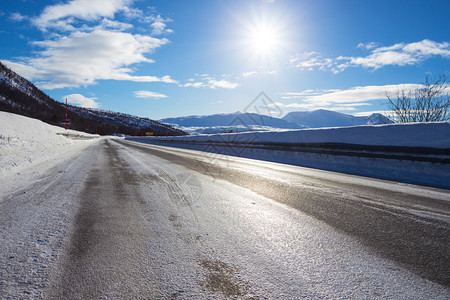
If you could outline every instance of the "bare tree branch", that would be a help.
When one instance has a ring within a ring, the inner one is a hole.
[[[446,121],[450,120],[449,107],[450,109],[450,88],[445,73],[436,77],[431,78],[427,75],[424,82],[421,87],[413,91],[410,91],[403,89],[395,93],[390,94],[386,92],[386,97],[388,101],[388,105],[393,114],[391,117],[400,123],[417,122],[429,122]]]

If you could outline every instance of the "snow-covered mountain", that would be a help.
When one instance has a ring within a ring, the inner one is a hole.
[[[325,127],[343,127],[365,125],[389,124],[394,122],[381,114],[376,113],[366,117],[359,117],[326,110],[317,110],[309,112],[291,112],[281,119],[253,113],[243,113],[239,112],[227,114],[218,114],[198,116],[191,116],[161,119],[160,122],[168,123],[181,128],[185,131],[194,134],[207,134],[233,132],[258,131],[264,131],[288,129],[322,128]]]
[[[27,80],[8,68],[0,62],[0,110],[38,119],[47,123],[60,126],[63,124],[65,116],[65,108],[63,103],[55,101]],[[185,135],[186,133],[176,128],[171,127],[154,120],[125,114],[95,109],[89,109],[68,105],[68,116],[70,120],[69,128],[81,131],[89,130],[90,132],[102,134],[108,134],[119,133],[131,135],[142,135],[150,131],[157,135]]]
[[[337,127],[343,127],[365,125],[370,125],[389,124],[393,123],[390,119],[379,113],[375,113],[367,117],[359,117],[351,115],[339,113],[334,111],[325,110],[321,109],[322,110],[295,112],[291,112],[282,118],[289,122],[295,123],[310,128]]]
[[[160,120],[161,122],[170,124],[181,127],[184,130],[191,133],[215,133],[232,132],[255,131],[265,131],[277,129],[301,129],[305,127],[285,120],[264,115],[250,113],[234,112],[236,113],[195,116],[191,116],[172,118],[168,118]]]
[[[199,116],[191,116],[172,118],[168,118],[159,120],[166,123],[179,124],[180,126],[193,127],[201,127],[224,126],[229,126],[240,125],[247,126],[252,125],[265,126],[288,129],[298,129],[302,127],[292,123],[281,119],[254,113],[250,113],[234,112],[236,113],[207,115]]]

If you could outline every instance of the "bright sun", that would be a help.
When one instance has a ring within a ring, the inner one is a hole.
[[[290,24],[290,19],[289,14],[284,13],[280,13],[275,10],[253,10],[245,15],[238,15],[239,17],[235,23],[239,38],[237,39],[239,50],[244,50],[240,54],[245,60],[246,64],[262,67],[271,67],[279,65],[280,61],[289,51],[291,45],[292,27],[287,25]],[[265,8],[269,9],[269,5]]]
[[[279,48],[280,44],[276,30],[266,25],[261,25],[251,29],[248,37],[248,41],[253,51],[260,55],[267,56],[272,54]]]

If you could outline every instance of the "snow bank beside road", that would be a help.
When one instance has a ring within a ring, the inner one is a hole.
[[[170,140],[183,141],[208,141],[252,143],[256,142],[279,143],[296,143],[300,144],[319,143],[335,143],[378,146],[424,147],[437,148],[450,148],[450,122],[439,122],[435,123],[421,123],[397,124],[370,126],[363,126],[332,128],[309,129],[299,130],[292,130],[272,132],[251,132],[231,134],[214,134],[195,136],[170,137]],[[149,139],[157,139],[157,137],[149,137]]]
[[[164,138],[148,137],[135,137],[126,139],[141,142],[169,146],[263,160],[377,178],[450,189],[450,121],[439,123],[424,123],[350,127],[342,128],[295,130],[275,132],[251,132],[236,134],[223,134]],[[212,161],[215,155],[211,155]]]
[[[4,176],[13,172],[17,172],[23,169],[40,163],[65,157],[72,155],[92,144],[99,136],[71,130],[64,130],[64,128],[50,125],[38,120],[6,112],[0,112],[0,177]]]

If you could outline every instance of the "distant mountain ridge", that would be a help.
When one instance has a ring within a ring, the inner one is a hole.
[[[62,126],[65,116],[65,107],[63,103],[54,100],[43,92],[30,82],[7,67],[0,62],[0,110],[38,119],[47,123]],[[106,134],[112,134],[143,135],[147,132],[152,132],[156,135],[185,135],[186,133],[181,130],[154,120],[125,114],[95,109],[90,109],[69,105],[68,108],[68,113],[70,121],[69,128],[81,131],[89,131],[93,133]]]
[[[159,121],[174,124],[186,127],[201,127],[224,126],[234,126],[238,125],[247,126],[251,126],[255,125],[286,129],[299,129],[304,127],[285,120],[255,113],[248,113],[234,112],[236,113],[222,114],[218,114],[199,116],[195,115],[191,116],[162,119]]]
[[[393,123],[390,119],[379,113],[375,113],[369,116],[359,117],[351,115],[339,113],[334,111],[324,110],[323,109],[319,110],[302,112],[291,112],[282,118],[284,120],[311,128],[334,127],[342,127],[366,125],[370,125],[389,124]]]
[[[284,118],[278,118],[252,113],[244,113],[240,112],[225,114],[215,114],[211,115],[178,117],[161,119],[161,122],[172,124],[179,127],[188,132],[196,134],[232,132],[255,131],[277,130],[284,129],[300,129],[330,127],[343,127],[365,125],[369,125],[388,124],[393,122],[381,114],[376,113],[366,117],[359,117],[326,110],[317,110],[309,112],[294,112],[288,113]]]

